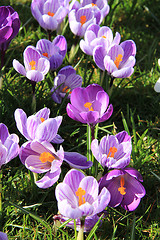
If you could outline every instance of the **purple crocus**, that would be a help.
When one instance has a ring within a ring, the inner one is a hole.
[[[25,143],[21,146],[19,156],[22,163],[31,171],[37,173],[46,173],[43,178],[37,181],[36,180],[36,185],[41,188],[47,188],[52,186],[59,178],[61,171],[61,166],[63,162],[63,160],[67,162],[70,166],[75,168],[86,169],[92,166],[92,162],[88,161],[86,157],[78,153],[74,152],[64,152],[62,147],[56,152],[52,145],[49,142],[45,141],[40,143],[39,141],[35,140],[33,141],[29,141]]]
[[[110,207],[116,207],[120,204],[125,210],[130,211],[134,211],[138,206],[142,197],[144,197],[145,193],[145,189],[141,183],[143,180],[141,175],[136,169],[127,167],[129,168],[112,170],[100,179],[99,184],[100,190],[106,187],[109,191],[111,195],[111,198],[109,204]]]
[[[91,8],[92,10],[95,14],[99,12],[100,10],[101,16],[99,21],[99,25],[106,16],[109,12],[110,8],[108,4],[108,1],[106,0],[100,0],[102,1],[96,0],[80,0],[80,4],[78,1],[75,0],[71,2],[70,6],[70,10],[76,9],[77,11],[80,8],[84,7]]]
[[[20,22],[18,14],[11,6],[0,6],[0,49],[3,53],[7,49],[12,39],[18,34],[20,26]]]
[[[101,16],[100,11],[98,13],[95,17],[95,15],[91,8],[87,7],[82,7],[84,8],[80,8],[77,10],[74,9],[69,12],[68,16],[69,20],[69,24],[70,28],[73,33],[74,34],[80,37],[83,37],[88,26],[92,23],[97,23],[97,21],[99,22]]]
[[[2,123],[0,123],[0,167],[1,169],[2,165],[6,164],[10,161],[17,156],[18,156],[19,152],[19,147],[18,142],[19,144],[19,139],[17,135],[15,134],[9,134],[9,133],[8,129],[6,125]]]
[[[97,181],[94,177],[90,176],[86,176],[81,172],[77,170],[73,169],[66,174],[66,175],[62,183],[59,183],[56,188],[55,191],[56,198],[58,202],[58,209],[61,214],[65,217],[76,219],[83,218],[81,217],[93,216],[98,213],[104,210],[105,208],[108,204],[110,200],[110,195],[109,191],[105,188],[104,187],[98,195],[99,189],[98,183]]]
[[[32,0],[31,6],[31,10],[32,14],[36,20],[37,20],[41,27],[45,29],[46,30],[53,31],[57,29],[59,25],[63,20],[66,16],[69,10],[69,1],[67,0]]]
[[[71,103],[72,104],[68,103],[66,108],[68,116],[74,120],[84,123],[86,123],[93,126],[100,122],[107,121],[105,120],[109,119],[112,114],[113,110],[113,107],[111,103],[109,106],[109,97],[102,87],[97,84],[91,84],[84,88],[78,87],[80,88],[76,88],[72,91],[70,99]]]
[[[98,221],[99,219],[98,215],[97,214],[92,216],[88,216],[85,218],[84,227],[84,232],[88,232],[91,231],[91,230]],[[65,217],[61,214],[57,214],[59,215],[55,215],[53,218],[54,221],[58,220],[59,221],[62,223],[63,223],[68,220],[70,219],[66,217]],[[76,229],[78,232],[81,228],[81,223],[80,219],[76,219]],[[73,229],[74,229],[74,220],[70,220],[72,221],[68,222],[65,226],[69,227]]]
[[[32,115],[27,118],[27,116],[25,112],[21,109],[16,109],[14,114],[17,127],[21,134],[29,141],[36,140],[41,141],[39,142],[45,141],[57,143],[62,143],[63,139],[57,133],[60,125],[62,121],[62,116],[60,116],[53,118],[49,118],[50,113],[50,109],[45,107],[37,112],[36,114]]]
[[[0,232],[0,240],[8,240],[7,234],[2,232]]]
[[[78,87],[81,87],[82,83],[82,79],[81,76],[76,74],[76,70],[71,66],[67,66],[65,67],[64,67],[59,71],[57,76],[55,77],[54,82],[54,86],[51,90],[52,94],[52,98],[55,102],[60,104],[63,98],[65,97],[66,93],[70,93],[68,95],[69,98],[71,94],[72,90]]]
[[[107,50],[107,54],[104,47],[105,46],[98,46],[94,48],[93,55],[94,60],[97,66],[104,71],[106,70],[109,75],[113,78],[125,78],[131,76],[134,71],[133,65],[134,67],[136,60],[135,61],[136,50],[136,46],[133,40],[128,40],[123,42],[119,45],[115,44],[110,46]]]
[[[66,40],[64,36],[58,35],[60,36],[55,37],[55,38],[52,42],[48,40],[44,39],[39,40],[37,43],[36,48],[43,56],[44,57],[50,61],[50,70],[55,70],[60,67],[60,66],[62,63],[67,51],[67,44]]]
[[[132,148],[131,139],[131,138],[124,130],[116,135],[110,135],[104,136],[101,140],[99,146],[98,144],[98,140],[96,139],[93,140],[91,144],[91,149],[93,154],[96,159],[103,167],[107,167],[108,169],[115,168],[123,168],[127,166],[129,164],[131,155]]]
[[[25,76],[30,80],[36,82],[42,81],[48,72],[50,68],[50,64],[49,60],[42,57],[38,50],[34,47],[32,46],[28,46],[25,50],[23,54],[24,60],[24,66],[15,59],[13,61],[13,66],[17,72]]]
[[[100,27],[98,24],[90,24],[86,30],[85,34],[84,35],[84,41],[83,38],[80,42],[80,47],[82,51],[88,55],[93,55],[93,49],[97,46],[104,46],[104,55],[107,54],[107,51],[110,46],[115,44],[119,44],[121,37],[119,33],[117,31],[115,37],[113,40],[113,35],[112,31],[109,27],[105,26]]]

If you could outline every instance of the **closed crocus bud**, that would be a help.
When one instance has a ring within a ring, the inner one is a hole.
[[[0,6],[0,50],[2,51],[6,51],[12,39],[18,34],[20,26],[20,22],[18,14],[12,7],[8,6]]]

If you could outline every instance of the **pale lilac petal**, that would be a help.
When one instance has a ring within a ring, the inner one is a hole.
[[[48,119],[41,123],[37,128],[35,132],[35,138],[40,140],[41,141],[45,141],[45,140],[50,142],[51,141],[53,140],[56,135],[58,131],[58,125],[56,119],[52,118],[50,119]]]
[[[74,120],[79,121],[83,123],[86,123],[84,119],[79,115],[79,111],[72,105],[69,103],[68,102],[66,109],[68,116]]]
[[[69,204],[73,207],[75,208],[78,207],[78,199],[75,194],[74,189],[75,188],[71,188],[70,185],[66,184],[69,182],[67,181],[67,183],[63,182],[57,185],[56,188],[55,192],[56,198],[58,202],[61,201],[59,202],[66,200],[67,200],[68,204]],[[59,211],[62,213],[61,214],[65,215],[62,212],[63,211]],[[64,209],[67,207],[63,207]],[[70,179],[66,179],[68,180]]]
[[[31,70],[26,72],[26,77],[30,80],[36,82],[42,81],[44,79],[44,75],[40,72],[35,70]]]
[[[66,217],[74,219],[81,218],[83,215],[83,213],[81,209],[77,207],[78,208],[73,208],[71,204],[68,203],[68,199],[65,199],[61,201],[58,201],[58,209],[60,213]]]
[[[103,46],[98,46],[94,48],[93,53],[93,58],[96,64],[101,70],[105,71],[105,68],[103,60],[106,54],[105,53]]]
[[[12,136],[10,139],[10,135],[5,142],[5,146],[8,150],[8,155],[6,160],[6,164],[7,163],[12,159],[18,156],[19,152],[19,147],[18,143],[12,140]]]
[[[103,188],[98,196],[99,197],[95,200],[97,201],[94,201],[93,205],[94,209],[95,209],[94,214],[101,212],[106,208],[109,203],[111,198],[110,192],[106,189],[108,188],[103,187]]]
[[[13,61],[13,66],[16,71],[21,74],[25,76],[26,76],[26,71],[24,67],[20,62],[19,64],[19,60],[18,62],[15,58]]]
[[[40,188],[48,188],[52,186],[52,185],[58,181],[61,171],[60,167],[56,172],[52,173],[48,172],[49,173],[46,173],[44,177],[38,181],[36,181],[36,185]]]
[[[31,140],[30,136],[28,135],[27,128],[27,124],[26,126],[27,122],[27,117],[25,112],[21,109],[16,109],[14,115],[17,127],[20,132],[27,140]]]
[[[0,123],[0,140],[2,143],[3,145],[4,143],[8,137],[9,135],[8,129],[6,125],[2,123]]]
[[[38,62],[38,71],[39,71],[44,75],[46,75],[50,69],[50,64],[49,60],[44,58],[40,58]]]
[[[134,71],[135,70],[131,67],[127,67],[129,68],[123,68],[119,70],[113,72],[112,75],[113,77],[118,78],[126,78],[131,76]]]
[[[6,147],[0,142],[0,155],[1,153],[0,162],[0,169],[2,165],[6,163],[8,151]]]
[[[82,215],[83,216],[89,216],[93,214],[94,214],[94,209],[93,205],[92,205],[88,202],[85,203],[80,206],[79,207],[80,211],[81,209]]]
[[[104,58],[104,66],[108,73],[111,74],[116,71],[117,71],[117,68],[113,61],[110,57],[111,56],[106,55]]]
[[[45,120],[49,118],[50,113],[50,109],[46,107],[38,111],[35,115],[37,118],[44,118]]]
[[[95,111],[90,111],[88,112],[81,112],[80,115],[82,118],[84,122],[89,122],[91,124],[95,123],[99,118],[99,113]]]
[[[64,161],[65,161],[72,167],[79,169],[86,169],[91,167],[93,163],[91,161],[87,161],[87,157],[84,156],[76,152],[65,152],[64,157]]]
[[[160,78],[159,78],[154,87],[154,90],[159,93],[160,91]]]
[[[34,155],[30,155],[26,158],[25,163],[26,168],[33,172],[38,173],[44,173],[50,170],[51,166],[52,165],[48,162],[44,163],[41,162],[39,157],[40,157],[40,155],[38,156]]]
[[[70,174],[66,174],[64,178],[63,182],[69,186],[70,186],[71,190],[72,188],[73,193],[75,193],[79,187],[79,185],[81,181],[85,176],[83,173],[74,169],[71,169],[70,172]]]
[[[98,121],[98,122],[102,122],[108,120],[111,116],[113,112],[113,106],[114,105],[110,104],[107,110]]]
[[[98,195],[98,193],[99,189],[97,180],[93,177],[92,176],[88,176],[84,178],[83,178],[80,183],[79,186],[81,188],[84,190],[85,190],[86,194],[85,192],[85,201],[91,203],[89,204],[93,204],[93,202],[97,199]]]

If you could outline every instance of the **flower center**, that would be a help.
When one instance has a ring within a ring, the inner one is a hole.
[[[42,153],[41,153],[39,158],[42,163],[50,162],[51,163],[55,158],[53,155],[48,152],[44,152]]]
[[[49,11],[48,14],[49,16],[53,17],[54,15],[55,14]]]
[[[85,108],[88,108],[89,111],[94,111],[93,106],[92,108],[92,103],[88,102],[87,101],[84,105]]]
[[[29,63],[31,67],[31,70],[35,70],[35,66],[36,62],[33,60]]]
[[[78,199],[79,206],[80,206],[86,202],[85,199],[85,197],[82,197],[85,195],[86,191],[80,187],[79,187],[77,191],[76,192],[76,196],[78,196],[79,200]]]
[[[107,37],[103,35],[102,38],[106,38]]]
[[[118,191],[121,193],[119,194],[125,195],[126,194],[125,189],[127,188],[124,188],[125,181],[123,176],[121,176],[120,183],[120,188],[119,186]]]
[[[113,157],[114,159],[114,155],[117,151],[117,148],[115,147],[110,147],[109,152],[107,156],[107,159],[109,157]]]
[[[97,4],[91,3],[92,7],[97,6]]]
[[[118,68],[121,61],[122,61],[122,56],[123,58],[122,54],[118,54],[118,55],[115,60],[114,62],[117,68]]]
[[[41,122],[44,122],[46,120],[42,117],[40,118]]]
[[[71,91],[69,92],[69,91],[69,87],[67,86],[65,86],[62,90],[63,93],[67,93],[70,92],[68,93],[71,94],[73,92]]]
[[[42,53],[42,55],[48,58],[48,53],[46,52],[44,53]]]
[[[82,15],[80,18],[81,28],[86,21],[87,20],[85,15]]]

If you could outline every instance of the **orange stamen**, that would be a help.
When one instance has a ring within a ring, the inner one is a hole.
[[[118,68],[121,61],[122,61],[122,56],[123,58],[122,54],[118,54],[118,58],[117,56],[116,59],[114,62],[117,68]]]
[[[31,70],[35,70],[35,66],[36,62],[33,60],[29,63],[31,67]]]
[[[80,18],[81,28],[86,21],[87,20],[85,15],[82,15]]]
[[[48,152],[44,152],[42,153],[41,153],[39,158],[42,163],[49,162],[51,163],[55,158],[53,155]]]
[[[53,17],[54,15],[55,14],[49,11],[48,14],[49,16]]]
[[[127,188],[124,188],[125,181],[123,176],[121,176],[120,184],[120,188],[119,186],[118,191],[121,193],[119,194],[125,195],[126,194],[125,189]]]
[[[45,119],[41,117],[40,119],[42,123],[43,121],[44,123]]]
[[[65,86],[62,90],[63,93],[68,93],[68,90],[69,92],[69,87],[67,86]],[[69,93],[70,94],[73,92],[71,91]]]
[[[46,52],[44,53],[42,53],[42,55],[48,58],[48,53]]]
[[[106,38],[107,37],[103,35],[102,38]]]
[[[76,192],[76,196],[78,196],[79,200],[78,199],[79,205],[80,206],[86,202],[84,197],[82,196],[85,195],[86,191],[80,187],[79,187],[77,191]]]
[[[91,3],[92,7],[97,6],[97,4]]]
[[[107,159],[109,157],[113,157],[114,159],[114,155],[117,151],[117,148],[115,147],[110,147],[109,152],[107,156]]]
[[[89,109],[89,111],[94,111],[93,106],[92,108],[92,103],[88,102],[87,101],[84,105],[84,107]]]

